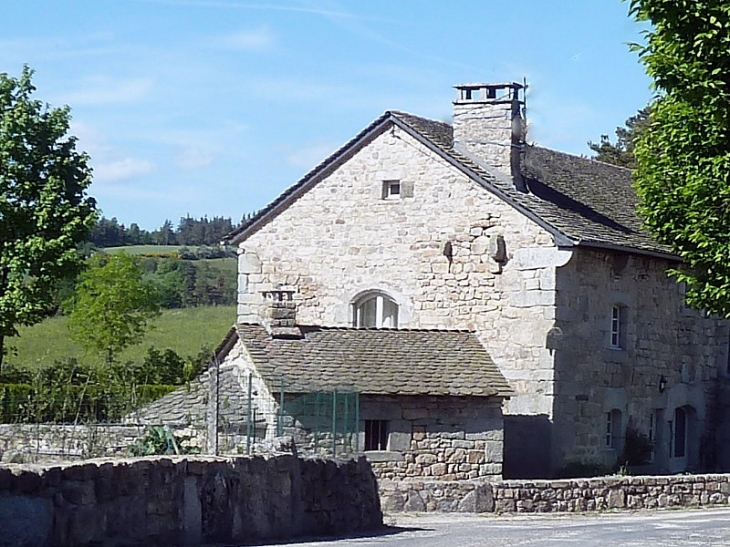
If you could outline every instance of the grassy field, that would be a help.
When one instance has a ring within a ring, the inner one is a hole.
[[[118,358],[122,361],[128,360],[141,361],[150,346],[160,350],[171,348],[183,357],[197,355],[204,346],[211,351],[220,343],[236,319],[236,306],[209,306],[205,307],[166,310],[154,321],[154,327],[149,331],[141,344],[127,349]],[[65,317],[53,317],[31,327],[20,328],[20,337],[7,339],[6,343],[17,351],[11,352],[5,359],[6,363],[37,367],[55,360],[73,357],[83,362],[99,362],[99,356],[85,354],[84,350],[70,338]]]
[[[139,255],[143,254],[156,255],[172,255],[177,253],[181,246],[175,245],[137,245],[133,246],[110,247],[102,249],[104,252],[113,253],[123,251],[130,255]]]
[[[176,256],[177,251],[183,247],[172,245],[138,245],[136,246],[108,247],[102,250],[107,253],[124,252],[130,255],[139,256],[139,255],[158,256],[168,255],[171,256]],[[237,273],[237,259],[233,257],[223,257],[225,258],[199,259],[191,261],[191,262],[201,268],[207,265],[214,269],[218,269],[224,272],[231,273],[235,276]]]

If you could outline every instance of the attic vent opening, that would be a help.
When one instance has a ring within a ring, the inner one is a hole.
[[[398,180],[389,180],[383,182],[383,188],[382,195],[383,199],[401,199],[401,182]]]

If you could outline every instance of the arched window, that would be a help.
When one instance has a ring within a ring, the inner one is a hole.
[[[398,324],[398,305],[389,297],[381,293],[368,293],[355,301],[353,305],[353,324],[356,327],[371,328],[397,328]]]

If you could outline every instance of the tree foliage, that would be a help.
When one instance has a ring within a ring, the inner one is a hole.
[[[588,145],[591,150],[596,153],[594,159],[611,164],[636,170],[637,166],[634,151],[636,141],[642,136],[648,127],[649,119],[650,107],[647,106],[626,120],[625,127],[617,127],[615,132],[616,136],[616,143],[612,143],[608,135],[601,135],[599,143],[589,141]]]
[[[52,108],[33,97],[32,70],[25,66],[19,79],[0,72],[0,365],[4,351],[5,337],[17,336],[17,326],[34,324],[48,314],[57,280],[76,275],[82,264],[76,248],[87,236],[96,219],[95,201],[85,194],[92,178],[87,155],[76,150],[76,138],[69,135],[70,108]]]
[[[155,282],[144,279],[144,271],[135,258],[125,253],[117,253],[109,255],[98,253],[90,259],[88,268],[82,273],[74,295],[67,305],[71,309],[68,324],[73,337],[89,350],[96,351],[105,356],[108,361],[112,362],[115,355],[128,346],[140,342],[151,320],[159,314],[159,296]]]
[[[128,227],[119,223],[116,217],[108,218],[102,216],[94,227],[88,240],[97,247],[111,247],[135,245],[172,245],[195,246],[217,246],[227,234],[233,230],[235,226],[229,218],[214,216],[211,220],[205,216],[198,219],[188,216],[181,218],[176,230],[171,221],[167,219],[160,228],[151,232],[141,229],[138,224],[133,223]]]
[[[637,141],[636,152],[639,167],[635,174],[636,185],[640,198],[640,211],[648,227],[659,241],[669,245],[683,260],[683,267],[673,273],[678,280],[688,283],[687,300],[689,304],[723,316],[730,316],[730,130],[730,3],[716,0],[631,0],[631,12],[637,20],[650,23],[652,28],[645,33],[646,43],[635,47],[658,91],[658,99],[652,106],[649,130]]]

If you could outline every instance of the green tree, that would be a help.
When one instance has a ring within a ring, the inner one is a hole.
[[[691,305],[726,317],[730,316],[730,94],[730,2],[714,0],[630,0],[631,13],[638,21],[651,23],[650,30],[645,32],[646,44],[634,46],[656,86],[658,97],[651,110],[650,127],[637,142],[635,151],[639,167],[635,174],[636,187],[640,198],[640,210],[647,226],[658,240],[668,245],[683,259],[683,266],[672,272],[679,281],[687,282],[687,301]]]
[[[649,121],[650,107],[645,107],[626,120],[625,127],[617,127],[615,132],[616,136],[616,143],[612,143],[608,135],[601,135],[599,143],[589,141],[588,145],[591,150],[596,153],[594,159],[611,164],[636,170],[637,166],[634,151],[636,141],[642,136],[648,127]]]
[[[0,72],[0,368],[6,351],[5,338],[17,336],[17,325],[33,325],[50,313],[55,288],[59,279],[76,276],[82,263],[76,247],[85,240],[96,219],[95,201],[85,193],[92,180],[86,153],[76,151],[76,138],[68,135],[70,116],[69,107],[53,108],[31,97],[36,89],[32,83],[33,71],[25,66],[19,79]]]
[[[126,347],[140,342],[152,319],[159,314],[159,296],[155,283],[144,279],[144,272],[136,259],[128,254],[122,252],[109,255],[98,253],[91,258],[87,269],[82,273],[74,295],[67,305],[71,310],[68,321],[68,325],[73,337],[89,350],[98,351],[110,363],[114,361],[114,357]]]

